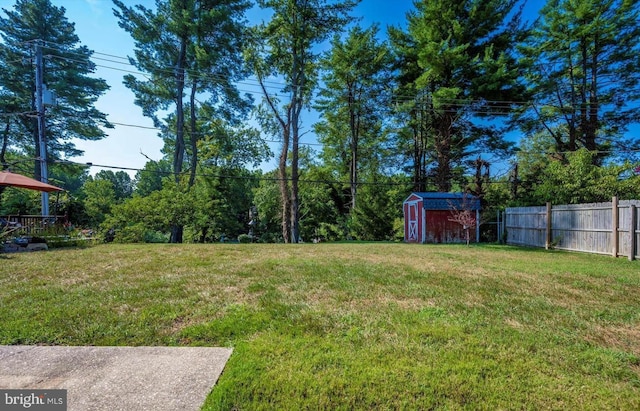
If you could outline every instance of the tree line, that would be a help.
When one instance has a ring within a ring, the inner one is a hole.
[[[293,242],[316,240],[394,240],[402,237],[401,204],[411,191],[467,191],[480,197],[487,216],[508,205],[602,201],[614,196],[640,198],[639,138],[630,134],[640,122],[640,37],[639,2],[626,0],[548,0],[535,16],[525,15],[524,0],[416,0],[402,27],[362,26],[354,14],[355,0],[156,0],[154,8],[113,0],[113,11],[121,28],[130,34],[136,46],[128,61],[145,76],[127,74],[122,78],[144,115],[152,119],[164,144],[162,161],[149,161],[132,179],[126,171],[102,171],[90,177],[87,168],[70,161],[80,153],[72,140],[100,140],[113,125],[93,104],[110,86],[94,76],[93,51],[82,45],[63,9],[46,0],[18,0],[0,16],[0,106],[2,167],[40,177],[39,161],[48,161],[52,179],[68,191],[50,207],[74,226],[98,228],[114,241],[212,242],[250,234],[251,240]],[[47,158],[43,160],[37,142],[37,111],[35,105],[34,50],[36,41],[45,49],[44,82],[57,96],[57,105],[46,108]],[[0,191],[0,214],[38,213],[34,195],[14,189]],[[251,26],[245,14],[255,5],[265,10],[269,20]],[[244,95],[237,84],[252,78],[260,91]],[[267,172],[256,167],[276,155],[278,168]],[[300,139],[313,130],[320,148],[303,144]],[[320,120],[306,125],[303,114],[313,109]],[[278,140],[279,152],[271,154],[267,141]],[[492,176],[492,170],[503,168],[509,171]]]

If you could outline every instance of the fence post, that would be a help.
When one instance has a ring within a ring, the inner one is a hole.
[[[619,240],[618,236],[619,222],[618,197],[614,196],[612,199],[612,255],[614,258],[618,256],[619,246]]]
[[[631,204],[629,208],[630,212],[630,230],[629,228],[630,236],[630,240],[629,245],[630,249],[629,254],[629,261],[633,261],[635,258],[637,243],[636,238],[637,240],[636,232],[637,220],[636,205]]]
[[[545,249],[548,250],[551,248],[552,238],[552,209],[551,202],[547,202],[546,205],[546,238]]]
[[[502,243],[507,244],[507,236],[505,235],[507,232],[507,210],[502,211],[502,231],[500,231],[500,241],[501,245]]]

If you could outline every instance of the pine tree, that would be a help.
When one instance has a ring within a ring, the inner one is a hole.
[[[509,104],[499,102],[520,101],[522,89],[517,83],[519,72],[515,63],[512,44],[521,38],[520,14],[516,7],[519,0],[444,0],[436,2],[424,0],[416,2],[416,11],[408,14],[408,34],[417,51],[417,64],[421,73],[414,83],[421,110],[428,110],[429,147],[433,154],[433,182],[438,191],[449,191],[456,176],[462,170],[463,162],[478,149],[498,150],[506,147],[501,137],[494,128],[477,121],[478,117],[498,115],[511,109]]]
[[[640,51],[638,40],[640,36],[640,2],[624,0],[585,0],[581,1],[563,0],[551,0],[541,9],[541,17],[537,22],[531,36],[522,48],[523,60],[527,64],[526,80],[534,99],[532,105],[526,109],[518,120],[528,135],[544,132],[552,138],[555,144],[555,151],[562,153],[575,151],[583,147],[591,151],[602,151],[593,157],[595,164],[601,164],[608,151],[629,148],[631,143],[621,138],[630,124],[640,121],[637,103],[640,99]]]
[[[431,151],[430,144],[433,131],[435,118],[427,106],[429,94],[426,90],[417,87],[416,82],[422,72],[418,62],[418,51],[414,39],[407,33],[396,27],[390,27],[388,31],[390,43],[394,54],[394,70],[396,74],[393,104],[394,113],[394,119],[398,127],[396,135],[397,154],[402,157],[408,159],[409,165],[405,171],[412,177],[412,191],[421,192],[427,191],[428,167],[434,160],[430,155]]]
[[[350,30],[344,42],[337,34],[331,42],[332,48],[321,60],[320,64],[324,71],[323,83],[316,106],[324,119],[316,125],[316,130],[324,146],[323,155],[326,163],[337,163],[339,173],[348,175],[352,211],[356,208],[358,186],[359,170],[365,167],[378,171],[375,167],[379,162],[374,158],[381,154],[383,146],[383,122],[389,106],[391,76],[390,72],[391,54],[387,47],[376,40],[378,32],[377,25],[365,30],[358,26]]]
[[[215,108],[213,115],[228,121],[237,121],[238,117],[244,116],[249,108],[249,99],[241,96],[234,82],[243,78],[245,74],[241,52],[245,24],[244,13],[252,4],[245,0],[156,0],[156,11],[141,6],[127,7],[122,1],[114,0],[116,8],[114,12],[119,21],[119,25],[131,34],[135,42],[135,58],[129,59],[137,68],[148,74],[148,79],[141,80],[132,75],[125,76],[125,83],[135,94],[137,103],[143,110],[143,114],[153,119],[156,125],[173,134],[172,145],[169,150],[173,155],[173,173],[177,184],[185,166],[185,155],[190,152],[188,188],[194,184],[198,159],[198,142],[203,135],[198,126],[198,97],[204,94],[210,106]],[[182,242],[182,227],[176,226],[172,229],[171,242]],[[157,114],[172,107],[176,112],[163,121]],[[188,94],[188,102],[184,99]]]
[[[34,94],[35,90],[35,46],[40,45],[44,56],[43,79],[47,89],[55,93],[57,104],[46,108],[46,132],[48,161],[64,157],[70,157],[82,154],[73,144],[72,139],[94,140],[103,139],[106,135],[101,127],[113,127],[106,119],[106,115],[95,108],[94,103],[109,88],[104,80],[93,77],[95,65],[91,60],[93,52],[80,44],[80,40],[74,32],[74,24],[66,20],[64,7],[55,7],[49,0],[17,0],[12,10],[2,9],[6,16],[0,18],[0,103],[2,114],[2,148],[0,160],[6,168],[4,155],[7,149],[17,150],[35,159],[35,178],[40,178],[38,134]]]

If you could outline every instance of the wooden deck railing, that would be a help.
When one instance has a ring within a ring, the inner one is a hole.
[[[0,216],[0,220],[2,223],[4,229],[11,229],[12,235],[39,235],[48,230],[63,227],[64,216],[60,216],[50,215],[46,216],[34,215],[6,215],[4,216]]]

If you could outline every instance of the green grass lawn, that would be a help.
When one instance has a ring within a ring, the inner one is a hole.
[[[105,245],[82,249],[0,255],[0,344],[217,346],[234,347],[233,355],[203,408],[207,410],[314,409],[532,409],[640,409],[640,263],[610,257],[495,246],[435,246],[371,243],[367,244],[243,245]]]

